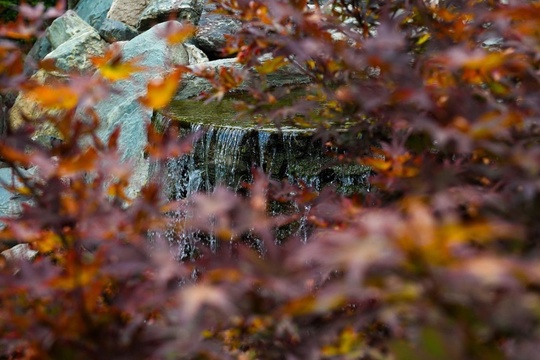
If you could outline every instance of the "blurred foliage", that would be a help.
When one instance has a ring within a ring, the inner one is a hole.
[[[536,1],[359,1],[337,0],[309,6],[303,0],[221,0],[218,10],[242,20],[242,30],[222,49],[261,75],[251,82],[249,102],[238,105],[239,111],[261,115],[276,123],[314,126],[334,161],[369,165],[373,170],[371,190],[345,198],[328,187],[319,192],[307,186],[274,181],[257,169],[243,197],[221,188],[172,203],[164,198],[159,177],[147,183],[135,200],[125,196],[132,171],[117,155],[117,130],[105,144],[95,134],[100,120],[84,121],[77,114],[92,116],[91,106],[109,93],[112,84],[142,69],[112,51],[93,62],[102,76],[74,77],[70,83],[37,85],[22,77],[21,57],[16,40],[31,37],[39,17],[28,7],[20,13],[33,15],[0,28],[0,93],[19,89],[40,102],[43,107],[62,110],[62,116],[42,120],[54,123],[64,140],[47,149],[30,139],[35,123],[9,130],[0,147],[0,155],[23,185],[11,189],[32,200],[17,218],[3,219],[2,241],[24,243],[39,253],[35,259],[3,263],[0,269],[0,354],[9,359],[400,359],[537,359],[540,348],[540,138],[539,48],[540,7]],[[187,72],[209,79],[216,91],[205,95],[207,101],[220,100],[253,72],[235,69],[218,71],[176,67],[167,78],[151,82],[141,102],[149,108],[160,108],[173,96],[179,78]],[[271,106],[290,89],[273,89],[266,86],[265,76],[285,66],[296,66],[312,79],[303,98],[284,108]],[[191,150],[192,139],[179,140],[174,125],[161,134],[149,126],[148,156],[158,163]],[[306,242],[299,233],[277,243],[276,228],[306,220],[309,230]],[[293,210],[288,214],[269,215],[269,205],[281,202]],[[39,176],[28,179],[20,169],[37,166]],[[172,43],[193,31],[189,28],[177,34],[165,34]],[[174,259],[180,244],[191,258]],[[209,235],[219,241],[217,248],[208,246]]]
[[[15,19],[18,13],[17,9],[20,2],[20,0],[0,0],[0,22],[6,22],[11,21]],[[50,7],[55,5],[57,1],[55,0],[46,0],[42,1],[38,0],[29,0],[25,2],[31,5],[35,5],[42,2],[45,6]]]

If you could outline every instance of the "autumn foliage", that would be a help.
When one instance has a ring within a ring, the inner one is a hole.
[[[114,49],[93,62],[102,76],[73,75],[69,82],[36,85],[22,75],[20,40],[30,40],[39,33],[42,20],[59,12],[22,5],[18,20],[0,26],[0,95],[19,90],[36,99],[43,107],[63,110],[59,116],[43,120],[54,124],[63,140],[46,147],[31,139],[35,123],[9,129],[1,141],[0,156],[20,180],[12,190],[29,199],[19,217],[2,219],[1,243],[25,243],[38,252],[36,259],[5,263],[0,270],[0,357],[8,359],[412,359],[538,359],[540,351],[540,136],[538,124],[540,120],[540,5],[535,1],[333,1],[312,5],[300,0],[221,0],[219,10],[243,21],[242,31],[222,50],[261,75],[248,90],[250,101],[237,105],[239,110],[278,124],[313,127],[335,162],[371,166],[370,190],[346,197],[328,187],[319,192],[306,186],[274,181],[257,169],[243,197],[223,188],[174,202],[165,198],[159,175],[146,184],[135,199],[125,195],[132,171],[117,152],[117,131],[105,143],[96,134],[100,119],[92,115],[90,106],[107,95],[110,84],[143,69],[123,59]],[[171,99],[183,74],[191,71],[210,80],[216,89],[205,101],[218,100],[240,84],[245,72],[240,70],[206,71],[177,67],[165,79],[151,83],[139,100],[149,108],[160,109]],[[275,107],[277,100],[293,89],[267,87],[265,76],[292,63],[312,79],[304,90],[306,95],[288,107]],[[148,156],[158,164],[188,151],[192,139],[180,139],[174,126],[162,133],[149,126]],[[307,240],[299,232],[278,241],[277,232],[285,226],[297,227],[302,218],[308,227]],[[178,257],[180,240],[195,233],[198,240],[190,242],[189,257]],[[268,209],[277,203],[294,210],[272,216]],[[171,42],[184,41],[193,29],[181,34],[166,34]],[[32,167],[39,169],[31,178],[22,170]],[[220,246],[209,246],[208,237],[216,237]]]

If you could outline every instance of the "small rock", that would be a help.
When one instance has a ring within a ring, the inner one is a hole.
[[[205,63],[209,61],[209,60],[205,53],[195,46],[196,45],[185,43],[184,45],[185,49],[187,52],[189,60],[189,64],[191,65]]]

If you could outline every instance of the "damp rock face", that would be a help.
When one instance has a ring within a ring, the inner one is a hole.
[[[341,165],[334,163],[321,142],[313,140],[313,130],[293,128],[258,127],[255,122],[240,122],[235,119],[233,108],[226,103],[199,108],[199,113],[190,112],[190,105],[194,110],[196,101],[188,100],[173,103],[171,110],[157,114],[159,122],[175,121],[179,123],[185,135],[196,133],[200,135],[193,143],[193,151],[179,158],[169,160],[166,171],[167,177],[168,197],[174,199],[184,198],[198,191],[212,191],[218,186],[224,186],[239,191],[243,183],[252,181],[252,168],[259,168],[276,180],[287,180],[292,183],[301,182],[318,190],[330,185],[335,186],[341,193],[348,194],[368,191],[367,175],[370,169],[357,165]]]

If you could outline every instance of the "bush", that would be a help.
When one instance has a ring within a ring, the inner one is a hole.
[[[307,1],[221,1],[220,8],[244,21],[242,31],[228,42],[225,52],[238,53],[238,60],[261,73],[261,80],[250,89],[251,101],[238,107],[277,123],[314,126],[337,162],[369,165],[373,170],[371,191],[346,198],[327,188],[319,193],[308,187],[275,182],[257,170],[244,198],[224,189],[172,203],[163,198],[159,182],[149,182],[135,200],[124,196],[131,172],[116,154],[116,133],[106,145],[95,136],[96,123],[86,123],[74,115],[76,105],[50,95],[56,88],[14,81],[0,81],[1,92],[15,88],[26,91],[47,107],[63,107],[67,115],[52,120],[65,140],[48,150],[28,138],[32,125],[7,131],[0,154],[13,169],[38,165],[41,177],[29,179],[16,170],[23,185],[15,190],[33,200],[16,219],[6,219],[0,238],[27,244],[39,253],[34,260],[5,265],[1,270],[0,349],[9,358],[292,359],[533,359],[538,357],[540,308],[538,247],[540,203],[538,58],[540,7],[533,1],[444,1],[431,5],[423,1],[332,1],[307,9]],[[271,107],[285,90],[265,87],[265,75],[292,63],[312,78],[305,98],[284,109]],[[185,151],[191,141],[177,141],[175,128],[159,133],[149,127],[149,155],[159,162]],[[180,238],[194,234],[212,233],[222,244],[214,251],[201,242],[190,242],[192,258],[182,262],[171,257],[167,235]],[[80,82],[62,87],[81,107],[95,100],[89,89],[106,89],[111,79],[92,77],[83,89]],[[275,229],[304,216],[312,227],[306,245],[294,235],[277,245]],[[214,80],[216,92],[207,96],[218,99],[238,84],[243,72],[198,73]],[[2,79],[18,79],[21,70],[8,64],[16,54],[14,43],[2,42]],[[295,214],[272,216],[266,210],[271,201],[294,203]],[[268,52],[274,57],[261,63],[260,56]],[[114,57],[115,70],[122,68],[121,59]],[[261,244],[257,250],[249,245],[254,239]],[[172,76],[188,70],[180,67]],[[188,212],[194,216],[177,219]]]

